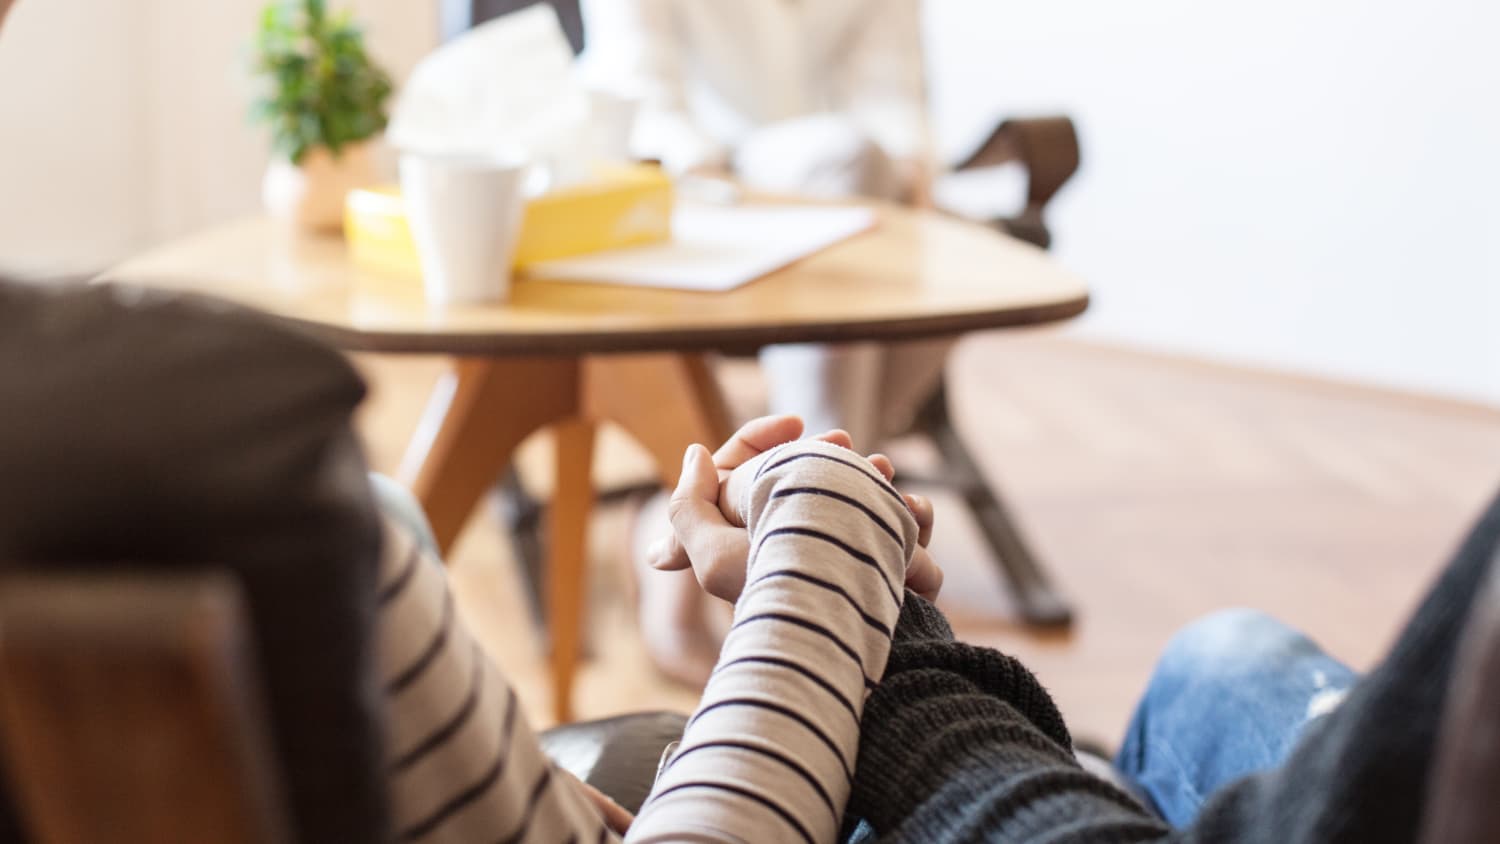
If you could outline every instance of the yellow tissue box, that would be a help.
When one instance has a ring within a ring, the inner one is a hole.
[[[600,168],[589,181],[554,190],[528,200],[513,263],[518,269],[537,262],[669,239],[673,197],[672,183],[658,167],[641,165]],[[370,269],[421,276],[417,253],[398,187],[392,185],[353,190],[345,200],[344,231],[353,263]]]

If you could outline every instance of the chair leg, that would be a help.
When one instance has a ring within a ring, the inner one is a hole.
[[[1034,555],[1011,514],[994,488],[989,484],[952,423],[947,407],[946,389],[941,384],[919,415],[916,428],[930,438],[942,456],[948,476],[955,479],[985,538],[996,557],[996,562],[1012,593],[1021,616],[1027,624],[1045,627],[1065,627],[1071,624],[1073,615],[1070,605],[1052,584],[1044,567]]]
[[[545,629],[546,620],[543,600],[546,554],[543,536],[547,507],[527,490],[520,478],[516,467],[513,463],[497,483],[494,491],[499,507],[500,518],[510,539],[523,582],[533,623],[539,631]],[[653,493],[661,488],[659,483],[652,481],[621,486],[600,491],[595,498],[597,505],[610,505],[637,496]]]
[[[545,618],[543,587],[545,575],[546,553],[541,533],[543,529],[544,505],[527,491],[514,464],[510,465],[495,488],[502,520],[511,539],[514,554],[521,573],[533,623],[539,630],[545,627]]]
[[[651,354],[611,356],[589,359],[583,392],[589,415],[618,423],[656,457],[659,479],[600,490],[592,497],[595,504],[609,505],[674,486],[683,448],[691,442],[720,443],[731,433],[728,413],[706,358],[698,355]],[[548,552],[546,530],[552,507],[528,493],[512,462],[494,485],[501,520],[510,536],[536,627],[545,632],[548,620],[544,589]]]

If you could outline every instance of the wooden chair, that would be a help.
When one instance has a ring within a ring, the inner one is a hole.
[[[276,767],[241,592],[230,575],[222,573],[128,575],[102,573],[0,574],[0,770],[0,841],[31,840],[53,844],[198,844],[277,844],[295,838]],[[681,736],[686,718],[670,712],[647,712],[556,728],[540,734],[544,750],[561,766],[636,812],[650,789],[663,747]]]
[[[995,561],[1010,590],[1020,617],[1032,626],[1061,627],[1071,623],[1073,612],[1034,553],[995,485],[987,479],[950,418],[946,375],[916,417],[915,430],[930,439],[943,459],[943,470],[931,483],[952,487],[962,495],[992,551]],[[1077,169],[1081,156],[1074,123],[1065,116],[1004,120],[971,155],[954,167],[959,172],[1014,162],[1024,167],[1028,178],[1027,202],[1018,215],[987,220],[990,225],[1044,249],[1051,245],[1051,236],[1043,217],[1045,207]]]
[[[5,575],[0,578],[0,747],[16,807],[32,839],[56,844],[198,842],[257,844],[289,840],[287,817],[271,757],[269,732],[237,585],[223,574],[120,575],[113,574]]]
[[[1019,617],[1029,624],[1052,627],[1069,625],[1073,613],[1034,554],[998,490],[984,475],[958,433],[949,414],[946,387],[940,384],[918,415],[915,430],[933,441],[946,465],[931,483],[955,487],[972,511],[1013,596]],[[1052,239],[1043,218],[1046,205],[1079,166],[1079,144],[1072,121],[1064,116],[1006,120],[971,155],[955,167],[958,172],[1016,161],[1028,174],[1027,204],[1018,215],[985,221],[1001,230],[1045,249]],[[540,538],[543,507],[526,492],[513,470],[499,483],[502,516],[508,525],[528,584],[533,613],[540,619],[543,604],[540,593],[544,552]],[[575,52],[582,50],[584,38],[578,0],[443,0],[440,24],[444,37],[452,37],[490,19],[543,1],[552,5]],[[640,492],[645,486],[605,491],[603,499],[617,499]]]

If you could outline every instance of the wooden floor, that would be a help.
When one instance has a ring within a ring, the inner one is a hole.
[[[1269,375],[1086,344],[1040,333],[972,336],[960,346],[949,368],[960,426],[1078,608],[1079,620],[1070,635],[1037,635],[1009,624],[1003,589],[964,512],[940,494],[935,552],[949,574],[943,602],[962,638],[1019,655],[1053,692],[1076,734],[1114,744],[1163,644],[1177,627],[1214,608],[1239,605],[1259,607],[1309,631],[1333,653],[1362,668],[1378,657],[1481,504],[1500,484],[1500,411],[1283,376]],[[599,513],[590,535],[593,560],[591,659],[579,681],[578,712],[584,717],[655,707],[691,709],[695,695],[661,680],[647,663],[635,632],[623,561],[631,521],[622,507]],[[474,517],[451,559],[462,611],[519,687],[538,723],[547,711],[539,643],[526,613],[506,542],[491,511]],[[393,470],[442,361],[424,358],[361,358],[374,390],[361,421],[376,468]],[[623,437],[606,430],[599,477],[607,481],[641,476],[645,461]],[[737,408],[751,414],[763,389],[753,368],[736,364],[726,376]],[[545,486],[546,468],[537,442],[528,445],[527,476]],[[928,458],[920,442],[893,448],[900,467]]]

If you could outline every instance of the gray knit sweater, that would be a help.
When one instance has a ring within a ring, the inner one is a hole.
[[[881,842],[1128,842],[1165,840],[1203,842],[1408,842],[1416,839],[1426,796],[1426,780],[1460,635],[1500,546],[1500,502],[1496,501],[1470,534],[1382,663],[1358,684],[1338,710],[1311,725],[1285,765],[1229,785],[1211,797],[1191,827],[1173,831],[1116,788],[1082,770],[1073,757],[1068,731],[1054,703],[1032,674],[1017,661],[995,651],[955,642],[943,615],[916,595],[907,594],[884,676],[866,703],[855,782],[847,814],[870,822]]]

